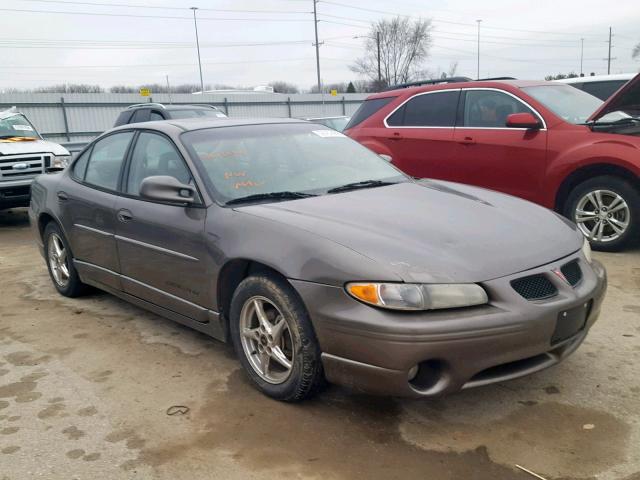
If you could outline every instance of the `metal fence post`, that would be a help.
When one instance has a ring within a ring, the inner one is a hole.
[[[288,115],[288,117],[291,118],[292,116],[291,98],[289,96],[287,99]]]
[[[62,111],[64,123],[65,131],[65,135],[67,139],[68,143],[69,142],[71,141],[70,136],[68,120],[67,113],[63,96],[61,96],[60,99],[60,106]]]
[[[224,105],[225,113],[228,117],[229,115],[229,111],[228,100],[226,96],[224,99]]]
[[[345,116],[346,114],[346,106],[345,97],[343,94],[342,101],[342,115]]]

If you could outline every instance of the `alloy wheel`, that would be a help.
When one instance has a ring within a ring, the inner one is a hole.
[[[295,354],[294,339],[289,324],[277,306],[267,298],[260,296],[255,296],[248,299],[243,306],[240,315],[240,334],[243,351],[253,370],[265,381],[272,384],[281,384],[288,379],[293,369]]]
[[[57,234],[53,233],[49,236],[48,245],[48,257],[50,269],[54,280],[60,288],[64,288],[68,285],[70,275],[67,262],[68,260],[67,253],[61,238]]]
[[[629,207],[624,198],[615,192],[608,190],[595,190],[585,194],[578,202],[574,214],[574,220],[584,235],[590,240],[604,243],[619,239],[627,230],[630,224],[631,214]]]

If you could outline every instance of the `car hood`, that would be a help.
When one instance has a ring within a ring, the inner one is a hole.
[[[38,153],[50,153],[54,155],[69,155],[68,150],[56,143],[38,139],[34,140],[30,140],[11,142],[5,142],[0,140],[0,155],[12,155]]]
[[[445,182],[420,181],[278,203],[240,207],[239,211],[297,227],[347,247],[385,266],[407,282],[480,282],[519,272],[545,264],[566,256],[580,249],[583,241],[573,224],[551,211],[521,199],[479,188]],[[390,280],[385,278],[354,280]]]
[[[622,111],[634,116],[640,116],[640,73],[630,80],[606,101],[594,112],[588,120],[590,122],[595,121],[609,113],[617,111]]]

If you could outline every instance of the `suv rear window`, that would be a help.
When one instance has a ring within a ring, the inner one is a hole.
[[[392,100],[397,97],[387,97],[383,98],[378,98],[367,100],[365,100],[352,117],[350,121],[345,128],[346,130],[355,126],[359,124],[365,120],[385,106]]]

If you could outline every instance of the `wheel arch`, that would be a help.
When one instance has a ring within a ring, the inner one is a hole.
[[[624,167],[615,164],[603,162],[582,166],[570,173],[562,182],[557,190],[554,204],[555,210],[562,213],[564,211],[565,205],[571,191],[582,182],[594,177],[601,176],[614,176],[629,181],[636,189],[640,190],[640,178],[631,171]]]
[[[229,331],[228,325],[230,308],[234,292],[242,281],[249,276],[257,274],[265,274],[279,277],[286,281],[286,276],[272,267],[259,261],[247,258],[237,258],[228,260],[220,270],[217,280],[216,287],[218,311],[222,320],[228,341]]]

